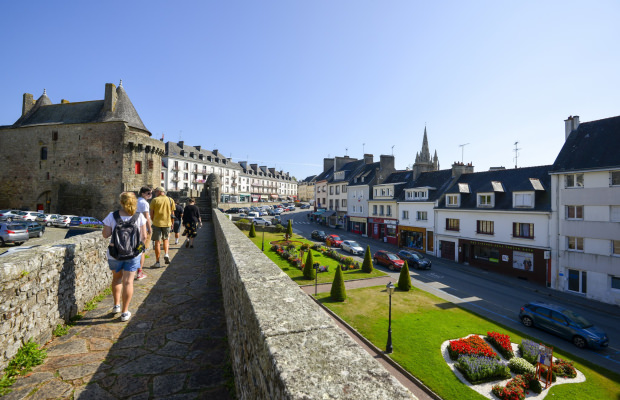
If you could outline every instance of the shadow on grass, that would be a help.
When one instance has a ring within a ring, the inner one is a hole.
[[[448,303],[441,303],[435,304],[436,307],[445,310],[459,308],[461,308],[462,309],[462,307],[460,307],[456,304],[447,302]],[[468,311],[469,310],[464,309],[462,310],[466,311]]]

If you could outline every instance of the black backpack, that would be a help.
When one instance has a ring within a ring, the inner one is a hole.
[[[139,255],[144,247],[140,239],[140,228],[134,224],[141,214],[135,213],[128,221],[123,221],[120,216],[118,209],[113,214],[116,224],[112,234],[111,242],[109,247],[110,255],[118,260],[126,260],[131,259]]]

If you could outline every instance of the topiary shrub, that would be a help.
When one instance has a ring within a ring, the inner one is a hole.
[[[405,261],[404,265],[401,269],[397,286],[398,290],[405,291],[410,291],[412,287],[411,279],[410,275],[407,261]]]
[[[362,271],[368,273],[372,273],[373,269],[373,265],[372,261],[370,248],[368,244],[365,254],[364,259],[362,266]]]
[[[316,275],[316,272],[314,268],[314,263],[312,253],[313,252],[309,251],[307,256],[305,265],[303,269],[303,275],[305,279],[311,280],[315,279]]]
[[[342,270],[339,264],[336,270],[330,293],[332,300],[336,301],[341,302],[345,301],[346,297],[346,292]]]
[[[249,237],[253,238],[256,237],[255,224],[253,223],[252,222],[249,233]]]
[[[285,238],[287,241],[291,238],[293,234],[292,221],[293,220],[289,219],[288,222],[287,228],[286,229]]]

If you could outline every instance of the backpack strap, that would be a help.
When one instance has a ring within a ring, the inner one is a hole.
[[[118,225],[119,225],[123,223],[123,222],[120,216],[120,212],[121,211],[117,210],[113,212],[113,216],[115,220],[117,226]]]

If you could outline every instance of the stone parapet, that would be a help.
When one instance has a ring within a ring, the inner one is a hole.
[[[4,368],[21,346],[31,338],[41,345],[51,339],[54,328],[59,324],[67,322],[90,301],[110,285],[111,281],[106,255],[108,240],[103,238],[99,231],[56,242],[52,245],[41,246],[0,258],[0,369]]]
[[[213,215],[229,341],[237,394],[240,399],[415,399],[413,395],[344,332],[279,268],[270,260],[221,212],[214,210]]]

